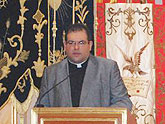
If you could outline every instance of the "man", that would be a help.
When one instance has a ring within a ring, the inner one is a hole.
[[[46,68],[44,72],[41,84],[39,99],[37,103],[41,103],[48,107],[125,107],[131,110],[132,104],[128,96],[127,90],[124,85],[116,62],[112,60],[93,56],[90,53],[93,43],[91,40],[91,36],[88,29],[85,25],[81,24],[72,24],[66,32],[66,38],[65,36],[66,41],[64,41],[64,48],[68,57],[61,62],[53,65]],[[43,95],[47,90],[49,92]],[[50,91],[48,90],[52,88]]]

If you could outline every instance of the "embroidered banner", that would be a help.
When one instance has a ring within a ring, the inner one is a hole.
[[[128,90],[128,92],[133,103],[134,104],[132,112],[136,115],[138,124],[143,124],[147,123],[154,124],[155,120],[155,112],[154,114],[155,106],[155,99],[154,95],[155,91],[155,85],[154,54],[153,35],[153,31],[152,4],[129,4],[119,3],[117,4],[106,4],[105,7],[106,39],[106,52],[107,58],[110,58],[114,60],[118,63],[120,70],[122,76],[125,84]]]

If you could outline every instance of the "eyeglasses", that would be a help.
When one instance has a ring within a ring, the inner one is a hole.
[[[70,41],[66,41],[66,45],[67,44],[71,46],[76,45],[83,46],[87,44],[89,42],[87,41],[82,40],[77,42],[76,41],[68,40]]]

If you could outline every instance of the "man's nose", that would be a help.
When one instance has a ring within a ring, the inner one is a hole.
[[[79,49],[79,43],[75,42],[74,47],[74,49]]]

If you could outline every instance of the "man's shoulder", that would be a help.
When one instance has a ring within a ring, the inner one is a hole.
[[[57,68],[62,68],[67,62],[67,60],[65,59],[61,61],[62,62],[56,63],[46,67],[47,70],[57,70]]]
[[[91,60],[98,63],[103,64],[109,64],[107,65],[112,64],[116,63],[117,62],[111,59],[105,58],[99,56],[95,56],[91,55]]]

